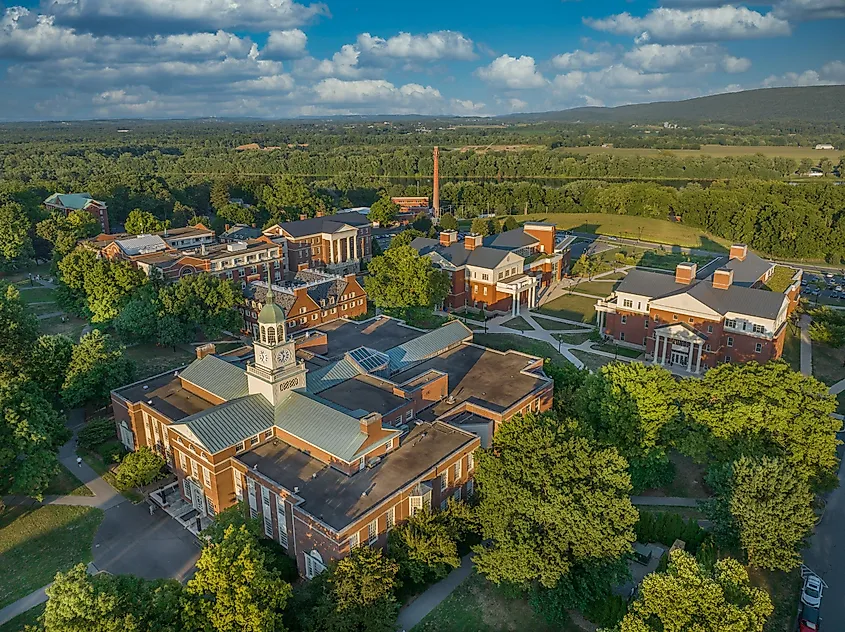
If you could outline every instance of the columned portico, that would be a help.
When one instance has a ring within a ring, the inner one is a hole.
[[[704,338],[697,333],[681,325],[672,325],[657,329],[654,333],[655,342],[652,363],[681,369],[689,373],[700,374],[704,343]]]
[[[511,314],[514,318],[521,313],[521,297],[523,292],[527,292],[527,305],[529,310],[536,306],[537,292],[537,278],[523,274],[498,282],[496,286],[497,291],[503,293],[510,294],[512,298]]]

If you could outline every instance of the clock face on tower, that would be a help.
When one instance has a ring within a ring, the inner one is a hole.
[[[262,363],[266,363],[268,360],[268,355],[266,351],[262,350],[259,353],[259,358]]]
[[[277,352],[276,357],[277,362],[281,364],[288,362],[290,358],[290,350],[284,349]]]

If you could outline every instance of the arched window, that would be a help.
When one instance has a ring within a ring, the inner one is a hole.
[[[266,333],[266,327],[262,326],[261,325],[260,332],[261,330],[260,340],[265,343],[267,342]]]
[[[273,326],[267,326],[267,344],[276,344],[276,328]]]

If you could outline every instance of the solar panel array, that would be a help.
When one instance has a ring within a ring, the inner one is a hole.
[[[350,351],[348,355],[365,370],[369,373],[375,373],[386,368],[389,363],[389,359],[387,355],[378,351],[365,347],[360,347]]]

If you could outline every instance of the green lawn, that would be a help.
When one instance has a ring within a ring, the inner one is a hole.
[[[20,289],[21,300],[26,303],[55,301],[56,290],[43,287],[35,287],[31,289]]]
[[[839,348],[835,348],[821,343],[812,342],[813,368],[813,375],[818,379],[830,386],[845,378],[845,346]]]
[[[61,316],[39,320],[39,330],[44,334],[63,334],[71,337],[74,341],[78,340],[84,327],[87,325],[87,321],[73,316],[66,316],[64,323]]]
[[[783,353],[782,357],[794,371],[800,371],[800,328],[792,323],[788,323],[785,335]]]
[[[136,375],[140,378],[151,376],[174,369],[189,363],[196,359],[196,355],[194,351],[180,347],[175,350],[171,347],[162,347],[151,344],[138,344],[126,348],[125,355],[136,363],[137,367]]]
[[[544,318],[537,316],[535,312],[533,315],[534,319],[543,329],[551,331],[568,330],[578,329],[578,326]],[[592,330],[590,329],[583,328],[583,331],[588,333]]]
[[[421,622],[413,628],[411,632],[499,632],[524,631],[539,632],[580,632],[580,628],[571,623],[564,627],[553,627],[537,616],[524,598],[510,594],[490,583],[478,574],[473,574],[462,583]]]
[[[29,286],[29,274],[35,276],[39,274],[43,277],[50,275],[50,269],[51,265],[49,262],[31,266],[23,270],[0,274],[0,281],[5,281],[20,286]]]
[[[40,629],[38,618],[44,613],[46,604],[40,604],[10,620],[4,624],[0,625],[0,632],[24,632],[27,626],[32,626]]]
[[[575,349],[569,351],[584,363],[586,368],[594,372],[605,365],[615,361],[614,359],[596,355],[582,350]]]
[[[28,310],[32,313],[36,315],[40,315],[50,313],[60,312],[63,311],[59,308],[57,303],[53,301],[37,304],[28,304]]]
[[[533,327],[523,318],[520,316],[518,316],[501,324],[504,326],[513,329],[521,331],[533,331]]]
[[[538,313],[583,323],[594,323],[596,319],[595,304],[596,300],[586,297],[567,294],[554,299],[546,303],[537,310]]]
[[[491,334],[475,333],[473,341],[477,344],[501,351],[513,350],[536,356],[544,359],[548,358],[553,363],[561,366],[569,363],[563,355],[546,342],[524,337],[518,334]]]
[[[86,450],[80,450],[79,453],[87,464],[108,483],[130,501],[136,504],[144,500],[143,495],[132,488],[123,486],[117,481],[116,477],[110,468],[112,464],[106,464],[104,460],[97,454]]]
[[[599,280],[592,281],[587,281],[580,283],[570,290],[593,295],[601,298],[605,298],[611,294],[615,290],[618,285],[618,282],[603,282]]]
[[[57,572],[64,571],[81,562],[86,563],[92,560],[91,548],[94,535],[103,517],[103,512],[97,508],[52,505],[33,508],[16,506],[7,508],[0,516],[0,607],[7,605],[52,581]]]
[[[642,495],[649,496],[658,496],[688,498],[709,498],[711,493],[704,480],[706,467],[695,462],[690,458],[672,450],[669,454],[669,458],[675,468],[675,476],[672,482],[660,488],[645,491]]]
[[[579,345],[585,342],[591,338],[593,332],[586,332],[580,333],[556,333],[552,336],[565,343],[573,345]]]
[[[769,594],[774,606],[774,611],[764,627],[765,632],[793,632],[796,628],[796,618],[802,582],[798,569],[788,573],[781,571],[767,571],[748,567],[751,583],[766,590]]]
[[[85,496],[94,496],[88,487],[81,482],[70,470],[60,464],[58,470],[45,491],[45,495],[62,495]]]
[[[612,236],[665,244],[704,249],[716,252],[727,252],[728,241],[711,235],[701,230],[680,223],[663,220],[624,215],[611,215],[596,213],[540,213],[515,217],[519,221],[547,221],[555,223],[558,229]]]

